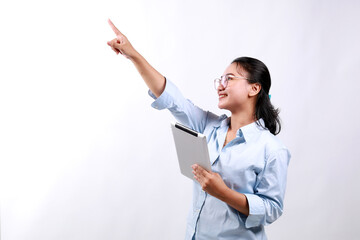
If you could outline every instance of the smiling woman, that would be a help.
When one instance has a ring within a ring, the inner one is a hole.
[[[219,96],[218,108],[230,110],[231,116],[219,115],[203,110],[184,97],[176,86],[157,71],[136,51],[125,36],[109,20],[109,24],[117,36],[107,43],[116,54],[121,54],[132,61],[149,88],[149,95],[154,98],[153,107],[157,109],[168,109],[178,121],[192,129],[205,135],[207,139],[212,171],[207,171],[199,165],[192,165],[194,177],[194,187],[193,203],[188,216],[186,235],[186,240],[201,239],[266,239],[264,226],[273,222],[282,215],[287,175],[287,169],[291,155],[287,149],[275,136],[280,130],[280,122],[278,116],[278,111],[274,109],[268,97],[271,84],[270,75],[266,66],[259,60],[247,57],[236,58],[226,69],[221,78],[215,80],[215,87]]]
[[[264,127],[268,129],[272,134],[277,135],[281,130],[281,125],[279,117],[279,110],[274,108],[274,107],[270,101],[270,97],[269,93],[271,85],[271,79],[269,71],[265,64],[259,60],[254,58],[246,57],[240,57],[232,61],[231,67],[235,63],[237,72],[241,75],[243,74],[247,76],[246,80],[252,87],[257,96],[256,95],[255,108],[255,119],[263,119],[265,123]]]

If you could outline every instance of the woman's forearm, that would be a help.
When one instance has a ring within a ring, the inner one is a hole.
[[[247,199],[245,195],[229,188],[228,187],[220,197],[219,195],[219,199],[225,202],[229,205],[237,210],[243,214],[247,216],[249,215],[249,205]]]
[[[149,88],[154,94],[158,98],[164,90],[165,86],[165,77],[159,73],[156,69],[151,66],[142,55],[137,52],[130,59]]]
[[[192,165],[194,177],[199,183],[204,191],[226,203],[237,210],[243,214],[247,216],[249,215],[249,206],[247,198],[244,194],[237,192],[228,187],[223,180],[219,173],[208,171],[203,168],[197,164]]]

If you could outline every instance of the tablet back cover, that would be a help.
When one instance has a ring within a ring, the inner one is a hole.
[[[199,133],[195,136],[184,130],[176,127],[175,123],[171,123],[171,126],[173,134],[179,164],[181,173],[186,176],[193,180],[194,179],[191,166],[196,163],[201,166],[208,171],[211,170],[210,160],[207,145],[206,136]],[[183,127],[188,128],[182,125],[179,126]],[[195,132],[191,128],[190,131]]]

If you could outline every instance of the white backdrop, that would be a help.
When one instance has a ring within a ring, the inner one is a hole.
[[[30,1],[1,1],[0,8],[1,44],[1,82],[0,93],[1,115],[1,240],[150,239],[183,239],[188,208],[191,203],[192,184],[179,171],[169,124],[173,119],[169,112],[153,110],[150,106],[152,100],[147,94],[147,88],[129,60],[114,54],[105,42],[115,37],[106,21],[110,17],[137,49],[159,71],[178,85],[184,95],[203,108],[222,114],[217,107],[217,97],[213,87],[213,79],[221,75],[229,63],[238,56],[250,56],[262,60],[270,70],[273,82],[271,90],[273,104],[281,109],[283,129],[279,137],[288,147],[292,154],[289,172],[284,214],[279,220],[266,228],[269,239],[357,239],[360,195],[359,156],[358,152],[359,118],[360,33],[360,3],[356,1],[264,1],[229,0],[169,1],[99,1],[71,0],[58,1],[38,0]]]

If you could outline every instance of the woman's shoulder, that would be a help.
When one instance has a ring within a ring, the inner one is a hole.
[[[207,112],[207,121],[206,125],[208,126],[217,127],[221,126],[222,122],[228,118],[228,116],[226,114],[220,115],[215,114],[215,113],[208,111]]]
[[[207,111],[207,115],[206,120],[204,132],[205,135],[209,135],[213,130],[221,126],[228,117],[226,114],[220,115],[218,115],[210,111]]]
[[[266,155],[268,156],[276,154],[280,152],[288,152],[286,153],[290,155],[290,153],[286,145],[282,142],[278,136],[276,136],[266,129],[265,129],[261,131],[261,138],[260,138],[264,146],[265,150],[267,154]]]

